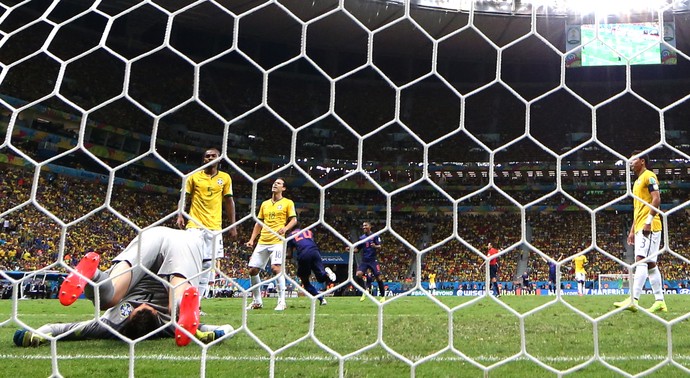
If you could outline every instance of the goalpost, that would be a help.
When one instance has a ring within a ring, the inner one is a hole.
[[[197,118],[208,124],[182,137],[182,142],[221,143],[224,157],[236,152],[237,160],[226,159],[238,180],[247,184],[238,224],[255,222],[256,202],[266,194],[260,183],[289,169],[318,191],[316,220],[333,234],[339,233],[327,220],[341,210],[331,210],[328,192],[350,178],[362,178],[347,191],[369,185],[383,201],[364,201],[382,215],[381,233],[387,232],[414,257],[415,277],[409,293],[421,291],[448,323],[440,325],[443,340],[421,355],[400,353],[393,343],[415,346],[433,330],[420,328],[434,322],[421,321],[400,332],[391,332],[383,309],[396,305],[396,297],[376,305],[375,320],[367,319],[374,341],[352,351],[341,351],[316,336],[318,307],[294,309],[308,316],[307,333],[279,347],[273,347],[244,310],[236,329],[262,349],[250,361],[264,363],[269,376],[280,375],[279,360],[291,362],[291,348],[303,342],[315,350],[313,361],[332,363],[340,378],[350,374],[346,365],[381,349],[416,377],[417,371],[437,363],[463,363],[486,375],[527,362],[559,377],[593,365],[621,375],[630,374],[600,352],[600,319],[621,315],[622,311],[593,316],[559,295],[537,309],[519,310],[489,295],[450,308],[421,287],[428,255],[451,255],[465,249],[488,262],[478,230],[458,227],[465,206],[478,207],[484,214],[511,207],[515,229],[493,231],[492,236],[515,237],[506,250],[517,250],[527,243],[529,211],[572,206],[592,217],[583,228],[595,235],[576,249],[617,261],[618,257],[598,247],[597,216],[612,208],[630,206],[630,169],[625,167],[630,151],[611,147],[628,129],[609,130],[606,123],[619,116],[606,107],[621,97],[642,104],[656,117],[658,140],[644,144],[644,149],[665,148],[673,157],[690,158],[669,141],[678,133],[665,133],[673,122],[664,122],[664,116],[685,100],[659,105],[634,91],[631,63],[636,58],[613,54],[622,76],[601,94],[589,84],[577,89],[580,73],[568,71],[582,49],[580,38],[566,46],[553,45],[566,30],[547,29],[546,17],[568,18],[568,2],[434,0],[322,0],[310,2],[279,0],[236,2],[208,1],[167,2],[154,0],[126,2],[33,2],[29,0],[2,3],[0,51],[0,103],[7,123],[0,151],[6,165],[13,162],[33,170],[33,185],[17,194],[19,200],[0,210],[0,217],[22,214],[28,207],[45,218],[56,238],[57,259],[36,270],[66,268],[65,259],[77,225],[108,212],[111,221],[136,229],[147,227],[133,222],[112,200],[118,187],[134,183],[118,175],[146,176],[136,169],[159,169],[185,176],[170,160],[195,150],[167,140],[184,130],[183,124]],[[534,336],[525,324],[554,307],[565,308],[592,328],[594,346],[585,360],[568,360],[568,367],[553,367],[567,358],[542,361],[526,340]],[[104,203],[66,220],[55,216],[40,197],[41,175],[72,155],[87,156],[99,174],[78,166],[69,173],[82,176],[86,189],[102,190]],[[430,246],[420,250],[393,226],[394,212],[416,207],[423,211],[452,213],[452,224]],[[488,330],[472,353],[463,350],[464,332],[484,322],[476,319],[462,331],[455,329],[463,310],[484,299],[518,323],[516,332]],[[578,170],[572,181],[600,178],[603,188],[616,178],[623,181],[620,196],[587,202],[587,198],[574,196],[564,182],[569,170]],[[64,144],[49,144],[51,130],[32,130],[23,123],[41,113],[60,113],[71,125],[57,132],[68,135]],[[656,46],[644,46],[645,51],[661,46],[661,55],[690,59],[670,41],[675,23],[658,24]],[[599,293],[623,294],[630,290],[629,274],[598,274]],[[642,375],[669,367],[690,373],[672,352],[672,321],[654,318],[668,328],[668,353]],[[482,353],[495,334],[518,335],[506,357]],[[682,2],[670,0],[647,12],[660,23]],[[15,292],[10,319],[0,319],[2,327],[26,324]],[[39,158],[25,139],[45,137],[49,158]],[[140,346],[135,339],[129,341],[128,374],[132,377]],[[400,197],[415,191],[418,184],[434,194],[429,202]],[[60,349],[52,342],[50,374],[60,376]],[[277,25],[285,27],[277,42],[254,44]],[[572,105],[561,114],[544,114],[543,109],[565,99]],[[600,162],[603,155],[616,166],[593,170],[580,167],[582,162]],[[348,279],[327,293],[353,283],[353,244],[350,240]],[[200,376],[206,376],[209,348],[201,345]],[[106,124],[91,121],[111,106],[114,114]],[[532,190],[544,177],[552,179],[537,199]],[[596,23],[607,23],[609,13],[586,13]],[[311,169],[338,176],[330,182],[323,182]],[[519,160],[524,152],[543,158],[546,163]],[[359,316],[340,325],[357,331]],[[328,156],[343,150],[352,152],[352,159]],[[202,31],[186,27],[192,20],[207,25]],[[468,184],[452,192],[446,180]],[[580,232],[556,224],[558,234]],[[153,223],[162,224],[172,213],[162,213]],[[504,188],[514,181],[523,185],[511,192]],[[439,117],[448,113],[451,121],[439,126]],[[263,156],[250,148],[264,142]],[[275,317],[288,328],[298,322]],[[189,106],[195,108],[183,117],[173,118]],[[249,297],[248,291],[238,288],[234,295]],[[488,224],[480,232],[499,227],[503,224]],[[81,81],[69,77],[87,71]],[[0,278],[22,284],[0,272]],[[389,160],[371,162],[371,155]],[[228,72],[238,77],[229,85]],[[445,102],[434,102],[440,91]],[[607,111],[615,116],[596,118]],[[187,32],[196,40],[183,40]],[[552,81],[539,83],[542,75]]]
[[[631,275],[627,274],[598,274],[598,285],[597,292],[600,294],[628,294],[631,287],[630,282]]]

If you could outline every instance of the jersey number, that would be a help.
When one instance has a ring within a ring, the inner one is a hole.
[[[313,233],[309,230],[305,230],[296,235],[294,240],[297,242],[298,242],[304,239],[312,239],[313,237]]]

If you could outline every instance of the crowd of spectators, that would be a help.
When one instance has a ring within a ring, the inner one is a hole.
[[[556,179],[545,172],[556,168],[545,164],[525,167],[523,163],[509,162],[501,165],[496,160],[494,183],[506,193],[502,195],[493,190],[475,194],[463,199],[459,206],[513,206],[513,200],[525,205],[538,199],[550,191],[556,189]],[[619,173],[624,170],[611,164],[594,167],[602,172],[613,171],[612,175],[605,174],[594,177],[574,176],[565,162],[562,168],[567,175],[561,177],[562,188],[585,207],[593,208],[618,198],[625,193],[626,179]],[[451,167],[446,167],[442,177],[430,176],[451,197],[457,199],[471,194],[489,184],[488,167],[479,160],[459,169],[464,172],[461,178],[447,172],[460,173]],[[366,167],[368,175],[386,190],[393,190],[422,177],[423,172],[418,164],[395,166],[369,162]],[[148,156],[116,171],[116,177],[141,181],[150,184],[176,188],[181,176],[171,170],[153,170],[141,164],[156,157]],[[234,147],[230,146],[230,155],[243,170],[255,177],[261,177],[286,165],[288,161],[284,155],[275,159],[260,159],[252,160],[238,159],[233,155]],[[314,178],[323,184],[341,176],[354,166],[344,160],[334,163],[333,169],[326,169],[313,161],[309,163],[296,162]],[[366,205],[384,205],[382,196],[359,196],[357,189],[342,189],[336,186],[326,192],[326,204],[352,204],[351,198],[364,199]],[[448,198],[439,192],[429,191],[418,197],[412,189],[395,196],[393,206],[409,203],[408,197],[416,199],[418,205],[433,206],[449,206]],[[13,140],[13,144],[38,161],[47,158],[39,153],[43,140],[27,138],[27,140]],[[82,165],[85,169],[103,172],[103,168],[94,161],[69,155],[58,160],[61,165]],[[669,183],[683,182],[683,176],[671,168],[672,174],[661,169],[659,173],[661,181]],[[686,191],[671,186],[665,194],[679,203],[683,201]],[[318,191],[294,193],[306,203],[318,203]],[[537,204],[574,203],[570,199],[564,200],[561,195],[543,199]],[[194,158],[185,158],[187,165],[181,168],[183,173],[195,168]],[[104,162],[112,167],[120,166],[124,161],[117,161],[101,156]],[[592,183],[616,190],[592,190]],[[289,176],[300,174],[293,167],[286,169]],[[45,124],[34,120],[30,127],[20,120],[26,128]],[[355,176],[358,185],[366,184],[362,176]],[[59,129],[55,135],[50,135],[48,139],[59,138]],[[163,157],[175,163],[171,156],[163,154]],[[532,185],[540,186],[539,190],[529,190]],[[6,114],[1,125],[10,118]],[[430,169],[436,164],[430,162]],[[663,167],[663,163],[653,165]],[[250,183],[243,183],[249,188]],[[52,151],[51,156],[58,152]]]
[[[49,180],[47,175],[40,175],[34,204],[29,202],[33,178],[30,172],[4,165],[5,175],[3,179],[4,189],[0,194],[0,209],[17,209],[4,217],[9,226],[1,233],[0,264],[5,270],[35,270],[48,267],[60,270],[60,266],[51,266],[57,263],[60,242],[64,239],[64,264],[75,265],[84,254],[90,251],[97,251],[103,255],[104,266],[136,236],[136,230],[116,216],[114,212],[106,209],[95,211],[106,203],[106,187],[95,183],[58,175]],[[110,207],[126,217],[134,224],[144,227],[157,221],[163,216],[173,211],[177,197],[136,191],[121,187],[115,187],[110,202]],[[69,225],[65,229],[65,237],[61,238],[63,227],[53,217],[57,218]]]
[[[13,287],[10,281],[4,280],[0,280],[0,299],[11,299],[12,295]]]
[[[618,214],[612,211],[601,211],[593,215],[580,211],[544,211],[528,212],[525,225],[525,239],[529,244],[522,243],[523,230],[520,212],[488,213],[458,213],[456,227],[452,215],[399,212],[391,214],[390,227],[381,233],[385,247],[380,256],[380,261],[386,280],[397,281],[415,280],[418,271],[424,281],[430,272],[437,273],[438,282],[484,281],[486,272],[479,267],[485,259],[476,252],[485,253],[488,241],[504,252],[500,257],[499,281],[514,281],[522,272],[517,271],[518,264],[526,255],[531,279],[537,281],[547,280],[547,267],[534,248],[556,260],[561,255],[566,259],[586,249],[589,262],[587,269],[592,280],[600,273],[625,273],[625,268],[610,256],[624,263],[631,263],[631,257],[624,244],[630,221],[630,214]],[[40,175],[35,200],[30,198],[33,175],[31,171],[4,165],[0,198],[0,209],[11,210],[0,223],[0,267],[4,270],[31,271],[46,268],[63,272],[65,268],[58,264],[60,245],[64,241],[63,263],[73,267],[86,252],[96,251],[102,254],[103,267],[137,235],[136,229],[119,217],[124,217],[137,226],[144,227],[164,219],[162,224],[174,227],[172,220],[165,218],[175,211],[178,197],[138,191],[119,186],[114,187],[107,207],[100,209],[106,202],[106,186],[61,175],[52,176]],[[319,222],[316,212],[305,210],[300,215],[301,227],[317,224],[315,230],[320,247],[325,252],[349,252],[349,243],[356,243],[362,221],[371,221],[376,231],[386,227],[385,214],[350,211],[330,215],[326,218],[329,228]],[[221,274],[229,278],[247,277],[246,264],[251,253],[243,244],[251,233],[254,221],[250,219],[238,225],[239,240],[226,240],[226,258],[221,261]],[[681,211],[669,216],[669,248],[681,257],[689,257],[690,218],[687,212]],[[687,279],[687,261],[667,253],[659,259],[665,279]],[[348,191],[347,200],[366,203],[367,192]],[[563,269],[564,280],[572,279],[569,269]],[[421,267],[417,267],[416,253],[422,253]],[[288,271],[294,274],[294,266],[289,262]],[[236,197],[244,197],[243,192],[235,190]]]

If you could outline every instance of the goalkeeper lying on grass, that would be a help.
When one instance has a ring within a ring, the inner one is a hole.
[[[149,338],[175,337],[175,327],[171,324],[165,325],[171,320],[167,307],[168,296],[166,287],[160,282],[152,278],[143,278],[138,286],[134,287],[120,303],[109,309],[100,317],[100,321],[93,319],[86,321],[67,323],[56,323],[46,324],[33,331],[22,329],[15,332],[13,340],[17,346],[26,347],[35,347],[49,342],[47,336],[56,337],[66,334],[61,340],[116,339],[118,333],[131,339],[137,339],[152,333]],[[233,327],[229,325],[218,326],[208,325],[200,325],[193,336],[205,344],[221,338],[233,331]]]
[[[175,337],[178,345],[186,345],[190,342],[189,333],[202,342],[209,343],[224,336],[234,330],[230,325],[216,326],[199,326],[199,304],[198,291],[193,284],[197,281],[200,268],[202,239],[186,232],[163,227],[155,227],[145,231],[114,259],[114,266],[106,272],[98,271],[99,255],[94,252],[88,253],[75,268],[78,273],[71,273],[62,284],[59,293],[61,304],[69,306],[83,293],[96,304],[94,287],[86,283],[86,277],[98,284],[99,309],[108,309],[99,319],[63,324],[47,324],[34,331],[24,329],[16,331],[13,340],[16,345],[26,347],[39,345],[49,341],[48,337],[57,337],[61,340],[107,339],[118,337],[116,332],[132,340],[144,337]],[[178,310],[178,328],[171,321],[171,309],[174,305]],[[175,301],[171,296],[172,287],[163,282],[167,281],[175,287]],[[154,277],[146,272],[142,267],[158,274]]]

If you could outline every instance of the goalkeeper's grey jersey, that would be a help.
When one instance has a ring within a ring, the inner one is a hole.
[[[81,322],[65,324],[49,324],[38,329],[43,333],[49,333],[55,336],[74,330],[70,335],[66,335],[64,339],[116,338],[111,329],[120,332],[127,324],[129,315],[143,303],[147,303],[158,311],[158,327],[166,324],[170,319],[168,308],[169,300],[167,287],[149,274],[144,268],[160,277],[168,277],[175,275],[187,278],[192,286],[198,286],[200,272],[202,268],[202,259],[206,234],[200,235],[166,227],[155,227],[142,231],[112,262],[127,261],[132,267],[130,288],[124,299],[104,313],[100,318],[100,322],[95,319]],[[174,328],[171,324],[158,333],[160,337],[174,336]]]
[[[96,339],[117,338],[106,325],[119,332],[125,325],[131,312],[142,304],[145,303],[156,309],[158,313],[159,327],[171,320],[168,310],[168,291],[165,284],[147,275],[134,287],[130,291],[121,302],[109,309],[100,317],[102,324],[94,319],[80,322],[44,325],[37,331],[57,336],[75,330],[71,335],[65,336],[64,340]],[[156,336],[163,337],[173,337],[175,327],[169,326],[160,331]]]

